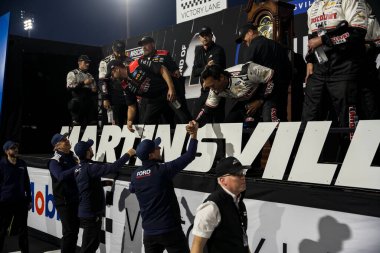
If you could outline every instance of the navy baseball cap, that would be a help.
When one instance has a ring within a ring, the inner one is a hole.
[[[239,160],[237,158],[233,157],[229,157],[221,159],[215,168],[215,172],[217,177],[219,177],[223,176],[227,174],[231,174],[232,175],[237,173],[243,170],[246,170],[250,168],[250,166],[243,166]]]
[[[208,35],[209,35],[213,34],[211,28],[206,26],[204,28],[203,26],[199,32],[199,35],[203,36]]]
[[[90,58],[86,55],[82,55],[78,57],[78,61],[80,61],[91,62]]]
[[[94,143],[95,142],[91,139],[89,139],[85,142],[86,141],[80,141],[75,145],[74,150],[76,154],[79,158],[84,158],[86,154],[86,153],[89,149]]]
[[[140,41],[138,43],[139,46],[142,46],[147,43],[152,43],[152,42],[154,43],[155,42],[153,38],[148,36],[143,36],[145,37],[142,37]]]
[[[16,146],[18,147],[19,145],[20,144],[11,140],[9,140],[5,142],[3,146],[3,151],[5,151],[11,148]]]
[[[248,23],[244,25],[239,28],[238,33],[238,38],[236,38],[235,42],[238,43],[242,43],[246,34],[250,29],[254,31],[257,30],[257,26],[256,26],[251,23]]]
[[[120,40],[117,40],[113,42],[112,48],[115,52],[120,53],[121,53],[121,54],[125,52],[125,49],[126,45],[124,41]]]
[[[153,152],[157,147],[158,149],[161,142],[161,138],[159,137],[154,140],[145,139],[137,146],[136,150],[136,154],[138,158],[142,161],[148,160],[149,158],[149,154]]]
[[[53,147],[59,142],[61,141],[69,135],[68,133],[60,134],[58,133],[54,135],[51,140],[51,143]]]

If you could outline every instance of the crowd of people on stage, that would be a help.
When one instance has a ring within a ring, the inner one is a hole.
[[[125,42],[116,40],[112,46],[113,53],[102,60],[99,65],[99,85],[88,71],[90,60],[85,54],[78,57],[78,68],[67,74],[67,89],[73,93],[69,105],[73,125],[84,125],[95,124],[97,120],[97,95],[100,89],[102,106],[107,112],[109,123],[134,131],[133,124],[183,123],[191,139],[185,153],[173,161],[161,163],[160,139],[144,140],[135,149],[131,149],[112,164],[101,164],[93,162],[92,140],[78,142],[73,149],[66,134],[55,134],[50,141],[55,152],[48,165],[51,176],[55,204],[62,224],[62,241],[61,252],[75,252],[80,224],[84,230],[83,234],[81,252],[95,252],[100,244],[99,238],[105,206],[104,185],[100,178],[108,173],[116,172],[135,154],[143,163],[131,175],[130,192],[136,194],[141,210],[145,252],[190,252],[189,246],[182,230],[179,206],[174,190],[172,179],[196,157],[198,128],[209,122],[245,122],[250,127],[254,121],[274,122],[287,121],[287,106],[288,88],[292,78],[292,67],[287,50],[278,43],[260,35],[255,24],[247,23],[239,28],[239,34],[236,42],[248,47],[241,64],[226,69],[225,49],[213,42],[212,28],[205,26],[199,32],[200,45],[196,47],[192,76],[199,77],[202,85],[195,115],[190,113],[185,96],[184,79],[168,51],[156,49],[154,39],[145,35],[137,44],[143,48],[144,55],[138,59],[132,60],[125,55]],[[354,128],[357,119],[379,119],[378,103],[379,75],[375,60],[380,50],[380,27],[365,0],[315,0],[308,11],[308,21],[309,35],[302,121],[332,119],[336,126]],[[207,247],[209,253],[248,253],[247,214],[243,200],[246,168],[234,157],[226,157],[217,164],[215,172],[219,188],[209,196],[197,210],[193,230],[194,237],[191,248],[191,253],[201,253]],[[28,211],[31,207],[30,183],[26,163],[18,157],[19,143],[8,140],[2,147],[6,155],[0,162],[0,251],[3,246],[5,235],[19,234],[19,245],[22,252],[29,252],[26,225]],[[226,98],[231,103],[230,110],[225,110]]]

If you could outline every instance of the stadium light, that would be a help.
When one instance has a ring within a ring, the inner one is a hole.
[[[24,30],[27,31],[28,31],[33,29],[33,23],[34,23],[33,19],[29,18],[30,19],[25,19],[23,23],[24,23]]]

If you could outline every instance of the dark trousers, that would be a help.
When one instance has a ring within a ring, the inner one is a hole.
[[[97,110],[96,97],[91,94],[86,95],[88,96],[76,96],[71,99],[68,104],[68,108],[70,112],[72,119],[72,123],[75,125],[81,125],[83,126],[91,124],[96,124],[97,116]]]
[[[330,96],[334,111],[337,116],[338,122],[336,122],[339,127],[349,127],[349,121],[350,107],[356,112],[350,112],[356,114],[357,96],[357,86],[358,82],[356,80],[334,81],[325,78],[324,80],[311,76],[308,81],[305,90],[305,94],[302,117],[303,126],[309,121],[314,121],[325,120],[322,116],[322,101],[325,101],[325,96]]]
[[[90,218],[80,218],[80,222],[83,228],[83,235],[82,240],[81,253],[95,253],[99,246],[100,242],[100,234],[101,230],[102,218],[100,217],[94,217]]]
[[[115,122],[115,124],[121,128],[127,123],[128,110],[128,106],[125,104],[117,104],[112,106],[113,114],[113,118]]]
[[[57,206],[57,211],[61,220],[62,228],[61,250],[62,253],[74,253],[76,249],[77,242],[80,222],[77,215],[78,211],[78,205],[67,205],[63,206]]]
[[[166,249],[168,253],[189,253],[189,248],[187,240],[182,230],[176,230],[174,231],[159,235],[144,235],[143,244],[144,242],[145,253],[162,253]]]
[[[28,232],[27,227],[27,223],[28,209],[26,205],[20,205],[16,204],[14,205],[5,205],[7,206],[0,205],[0,252],[3,252],[4,242],[7,235],[18,235],[18,244],[21,252],[25,253],[29,253]],[[10,231],[8,230],[10,227]]]

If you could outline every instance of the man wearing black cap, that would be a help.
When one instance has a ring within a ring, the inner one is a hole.
[[[174,85],[176,91],[177,101],[175,102],[180,109],[181,114],[177,115],[176,121],[183,124],[188,122],[192,118],[190,113],[188,109],[185,94],[185,79],[181,75],[179,69],[177,65],[172,58],[167,50],[156,50],[155,43],[154,39],[148,36],[144,36],[137,44],[143,48],[144,55],[140,58],[150,60],[154,62],[158,62],[162,64],[167,68],[171,75]],[[165,118],[169,123],[173,123],[174,114],[172,110],[164,110],[168,113]],[[143,105],[146,99],[142,98],[141,104]],[[143,111],[140,112],[143,113]]]
[[[69,102],[68,106],[72,119],[72,125],[80,125],[84,126],[90,124],[96,124],[97,108],[96,102],[97,96],[97,89],[95,81],[92,75],[88,72],[89,66],[91,61],[87,55],[81,55],[78,59],[78,68],[71,71],[67,74],[67,89],[71,92],[72,98]]]
[[[186,131],[190,134],[191,139],[186,153],[171,162],[159,163],[161,158],[159,145],[162,139],[158,138],[154,140],[143,140],[138,146],[136,150],[136,155],[142,162],[142,166],[135,170],[131,176],[131,183],[129,189],[131,193],[135,193],[139,203],[142,220],[142,225],[144,232],[144,247],[146,253],[161,253],[166,249],[168,253],[185,253],[189,252],[189,247],[181,226],[181,218],[179,206],[177,198],[175,194],[172,180],[174,176],[184,169],[190,162],[194,160],[197,148],[197,135],[198,125],[193,121],[186,126]]]
[[[126,103],[124,87],[127,85],[120,80],[116,80],[110,79],[107,75],[107,64],[113,60],[119,60],[126,66],[133,60],[125,55],[125,42],[121,40],[117,40],[113,42],[112,49],[113,53],[102,60],[99,65],[99,86],[101,87],[101,91],[103,103],[103,107],[106,109],[108,114],[113,115],[108,119],[110,124],[115,124],[121,127],[126,123],[128,107]]]
[[[160,117],[163,113],[168,103],[176,100],[176,94],[173,82],[170,76],[170,73],[165,66],[160,63],[145,59],[137,59],[125,67],[121,61],[117,60],[111,61],[108,65],[108,73],[111,78],[124,81],[125,85],[126,102],[128,106],[128,117],[127,126],[130,131],[133,131],[132,122],[134,121],[137,107],[136,96],[147,98],[141,123],[146,124],[156,124],[160,123]],[[176,112],[180,110],[173,105],[170,105],[171,109]]]
[[[79,163],[78,159],[71,150],[71,144],[67,138],[68,134],[61,134],[57,133],[52,137],[51,142],[55,152],[53,156],[48,162],[48,166],[51,176],[54,200],[62,225],[61,253],[70,253],[75,252],[79,229],[78,208],[79,200],[79,196],[77,187],[74,176],[74,167]]]
[[[217,65],[224,69],[226,68],[226,58],[224,49],[213,41],[213,33],[210,27],[205,27],[200,28],[202,29],[199,32],[199,39],[202,45],[197,46],[195,49],[195,54],[191,77],[192,79],[196,78],[200,78],[201,85],[203,81],[200,77],[202,72],[206,66]],[[215,110],[213,114],[208,116],[209,118],[208,122],[213,122],[218,123],[223,122],[225,114],[225,99],[221,99],[219,108]],[[194,109],[195,117],[204,105],[209,93],[209,89],[202,87],[201,90],[201,94],[198,100]]]
[[[262,120],[266,122],[287,121],[287,105],[288,87],[290,83],[291,75],[291,66],[286,49],[281,46],[278,42],[267,38],[259,34],[256,26],[251,23],[248,23],[239,28],[239,36],[236,40],[236,43],[242,43],[248,47],[248,48],[244,56],[244,62],[252,61],[256,63],[274,70],[273,83],[274,83],[273,90],[270,96],[266,97],[263,101],[262,108]]]
[[[31,198],[30,181],[26,163],[18,157],[19,144],[13,141],[7,141],[3,146],[3,151],[5,152],[6,156],[1,159],[0,164],[0,252],[2,252],[6,235],[12,235],[19,234],[19,240],[18,242],[20,250],[24,253],[28,253],[29,251],[27,225],[27,221],[28,211],[31,207]]]
[[[229,157],[221,160],[215,168],[217,180],[219,186],[217,190],[209,195],[202,205],[198,207],[194,222],[193,231],[194,239],[192,244],[191,253],[203,253],[206,244],[209,253],[246,253],[250,252],[248,246],[248,238],[246,233],[248,224],[247,214],[245,205],[243,201],[243,193],[246,189],[245,175],[247,167],[243,166],[235,157]]]
[[[101,181],[101,177],[108,174],[117,172],[131,157],[135,155],[135,150],[131,149],[125,154],[112,164],[105,164],[93,163],[91,159],[95,155],[91,146],[95,143],[90,139],[87,141],[80,141],[75,145],[74,150],[81,162],[75,168],[75,176],[80,198],[78,213],[83,230],[83,235],[82,239],[81,252],[85,253],[95,253],[99,245],[102,220],[105,210],[106,205],[105,200],[103,186]]]

